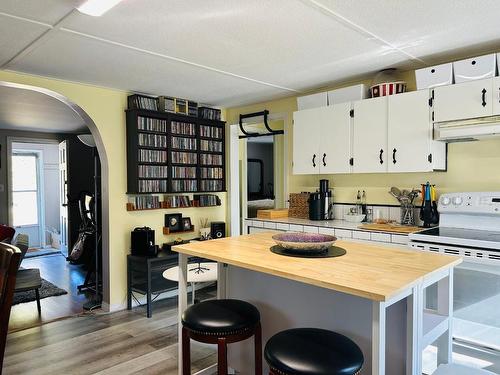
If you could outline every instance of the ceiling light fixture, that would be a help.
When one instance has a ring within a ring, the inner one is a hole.
[[[101,16],[123,0],[86,0],[82,5],[77,8],[79,12],[92,16]]]

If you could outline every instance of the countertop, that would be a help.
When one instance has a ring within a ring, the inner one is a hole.
[[[193,256],[197,256],[243,268],[342,292],[376,301],[385,301],[420,282],[425,277],[460,264],[463,260],[459,257],[396,248],[380,245],[365,244],[348,241],[337,241],[336,245],[343,248],[348,252],[344,256],[332,258],[300,258],[277,255],[269,250],[275,244],[271,237],[274,233],[256,233],[248,235],[232,237],[202,242],[178,245],[173,247],[173,251]]]

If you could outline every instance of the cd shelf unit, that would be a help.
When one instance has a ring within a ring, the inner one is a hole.
[[[191,193],[209,193],[225,191],[225,122],[200,118],[179,114],[161,112],[143,109],[127,109],[126,114],[127,138],[127,194]]]

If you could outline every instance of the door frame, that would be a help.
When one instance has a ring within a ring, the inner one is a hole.
[[[11,136],[7,136],[7,191],[8,213],[8,222],[12,227],[13,221],[13,209],[12,205],[13,201],[12,192],[12,163],[13,149],[12,144],[15,143],[51,144],[59,145],[60,141],[55,139],[51,139]],[[37,178],[37,182],[39,185],[38,194],[39,214],[38,212],[39,220],[40,246],[42,248],[46,247],[45,229],[45,202],[43,198],[45,193],[44,188],[43,153],[39,150],[26,150],[26,153],[34,153],[38,154]]]
[[[229,128],[229,167],[230,174],[229,183],[229,196],[230,206],[228,212],[231,236],[236,236],[241,234],[247,210],[247,200],[245,195],[240,201],[240,192],[246,193],[246,185],[240,187],[241,183],[246,183],[246,176],[240,180],[240,171],[246,173],[246,143],[244,151],[244,160],[239,160],[239,124],[231,124]],[[280,156],[274,143],[273,145],[274,169],[277,170],[279,157],[282,156],[283,177],[282,184],[283,194],[282,198],[284,207],[288,208],[289,184],[289,170],[290,166],[289,159],[289,124],[291,124],[291,114],[286,112],[269,114],[268,121],[283,121],[283,152]],[[261,121],[248,121],[249,119],[244,124],[257,124]],[[275,196],[278,196],[276,189],[276,173],[275,176]]]

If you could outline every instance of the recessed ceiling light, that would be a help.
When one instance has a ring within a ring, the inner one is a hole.
[[[86,0],[82,5],[77,8],[82,13],[92,16],[101,16],[123,0]]]

